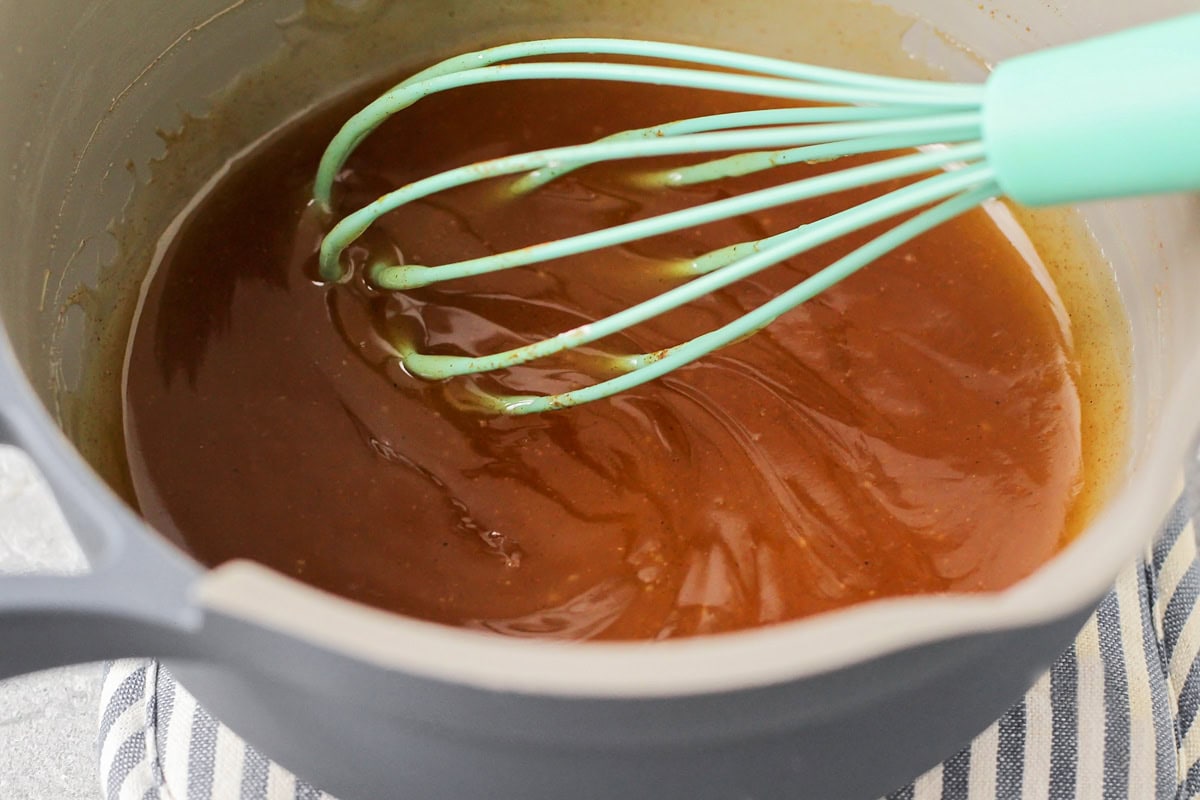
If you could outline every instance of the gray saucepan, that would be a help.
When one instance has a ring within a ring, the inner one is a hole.
[[[1200,415],[1200,208],[1194,198],[1181,197],[1098,205],[1081,212],[1116,276],[1133,340],[1132,419],[1126,464],[1111,498],[1078,540],[1032,577],[996,595],[885,601],[797,623],[731,635],[657,644],[566,645],[514,640],[444,628],[357,606],[247,562],[206,569],[143,523],[121,496],[120,346],[157,234],[183,211],[188,197],[235,153],[287,117],[357,80],[478,42],[567,33],[638,35],[821,58],[849,66],[913,69],[901,45],[923,48],[946,38],[963,42],[984,61],[1183,10],[1189,3],[1089,4],[1039,0],[1002,2],[1015,24],[967,5],[918,0],[882,5],[791,0],[638,3],[621,0],[341,0],[0,0],[0,159],[6,179],[0,205],[0,440],[24,449],[44,474],[94,569],[88,575],[0,577],[0,677],[76,662],[130,656],[161,657],[199,701],[270,757],[345,800],[389,798],[867,798],[880,795],[946,757],[1003,712],[1070,641],[1118,571],[1143,549],[1170,503]],[[206,122],[206,111],[223,103],[233,107],[223,125]],[[188,158],[158,162],[166,138]],[[863,44],[856,53],[839,53],[849,30]]]

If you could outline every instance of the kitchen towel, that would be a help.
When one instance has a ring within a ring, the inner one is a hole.
[[[887,797],[891,800],[1185,800],[1200,798],[1200,615],[1200,571],[1195,534],[1200,492],[1185,490],[1142,559],[1124,570],[1072,645],[1020,701],[962,751]],[[102,691],[98,742],[102,791],[107,800],[333,800],[332,796],[309,785],[255,751],[201,707],[157,661],[129,660],[110,664]],[[808,800],[797,786],[797,800]]]

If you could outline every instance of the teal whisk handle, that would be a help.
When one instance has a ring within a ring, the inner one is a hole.
[[[1024,205],[1039,206],[1135,195],[1200,189],[1200,14],[1193,14],[1095,39],[1014,58],[1001,64],[988,79],[983,107],[983,138],[988,159],[1005,194]]]

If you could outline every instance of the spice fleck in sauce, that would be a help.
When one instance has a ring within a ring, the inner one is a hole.
[[[315,250],[322,230],[304,210],[318,156],[351,105],[302,120],[237,162],[180,224],[147,289],[127,364],[126,424],[132,473],[144,516],[207,564],[250,557],[327,590],[418,618],[526,637],[632,639],[689,636],[775,623],[885,596],[998,589],[1030,573],[1063,543],[1084,478],[1075,362],[1054,304],[1015,248],[984,212],[971,213],[891,254],[757,334],[665,378],[604,401],[542,415],[508,419],[461,411],[451,400],[463,383],[424,383],[397,368],[388,341],[413,337],[422,352],[489,353],[558,332],[675,285],[660,264],[781,231],[861,202],[879,191],[849,192],[532,268],[400,294],[374,292],[359,279],[332,287],[316,281]],[[650,87],[550,82],[488,85],[432,97],[401,113],[369,139],[348,163],[337,204],[343,214],[400,185],[449,167],[511,152],[590,140],[618,130],[757,105],[743,98]],[[359,273],[372,252],[430,265],[478,256],[636,219],[830,169],[832,165],[800,165],[681,190],[638,189],[629,176],[677,161],[588,167],[515,201],[495,182],[435,196],[382,220],[349,254]],[[760,304],[868,237],[865,233],[816,251],[599,345],[613,352],[652,351],[708,330]],[[483,386],[518,392],[562,391],[587,380],[588,359],[568,358],[480,379]]]

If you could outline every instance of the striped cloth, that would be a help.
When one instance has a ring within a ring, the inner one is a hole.
[[[1017,705],[957,754],[888,797],[892,800],[1182,800],[1200,797],[1200,658],[1200,614],[1195,612],[1200,593],[1200,573],[1195,534],[1200,492],[1188,492],[1174,507],[1159,536],[1140,562],[1124,570],[1072,645]],[[102,693],[98,742],[102,789],[108,800],[333,800],[331,796],[309,785],[259,754],[211,716],[155,661],[121,661],[109,666]]]

